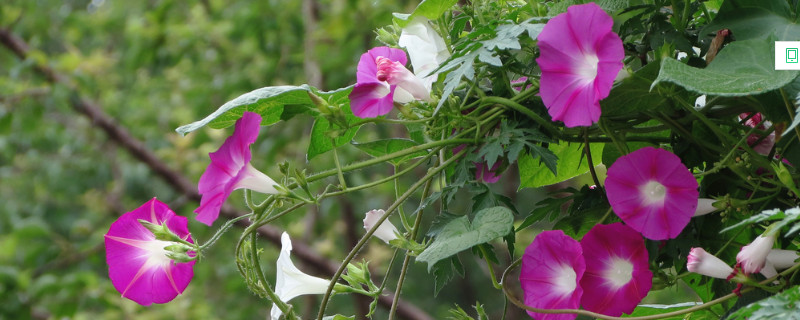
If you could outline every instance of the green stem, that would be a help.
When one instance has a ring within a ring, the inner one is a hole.
[[[502,289],[502,284],[498,283],[494,272],[492,264],[488,257],[488,253],[484,248],[482,245],[477,245],[478,248],[482,254],[487,265],[488,271],[489,272],[492,284],[496,289]]]
[[[250,213],[232,219],[227,221],[211,238],[198,248],[201,252],[202,251],[210,247],[229,229],[237,222],[240,220],[251,217],[254,214]]]
[[[592,159],[590,144],[588,138],[588,131],[584,130],[585,143],[585,147],[584,149],[586,153],[588,163],[590,172],[596,187],[600,188],[602,187],[600,182],[599,181]]]
[[[407,148],[393,153],[352,164],[341,166],[341,172],[347,172],[357,170],[377,164],[383,163],[393,159],[405,156],[432,148],[442,146],[464,144],[474,143],[475,139],[452,138],[454,139],[435,141]],[[329,169],[307,177],[307,182],[312,182],[326,178],[331,176],[337,174],[337,169]],[[287,186],[287,188],[292,188],[295,186]],[[463,133],[471,131],[467,129]],[[460,133],[457,137],[463,136]]]
[[[420,187],[425,183],[464,155],[467,150],[462,150],[446,161],[439,166],[432,169],[419,181],[415,183],[398,199],[388,208],[385,213],[375,224],[372,228],[370,228],[349,253],[331,279],[331,283],[322,299],[321,305],[318,313],[317,320],[322,320],[327,304],[329,301],[334,286],[344,271],[347,265],[361,249],[378,228],[396,209],[400,205]]]
[[[398,207],[398,213],[400,217],[402,225],[406,231],[410,231],[411,227],[409,223],[406,215],[402,205]],[[395,197],[397,200],[400,196],[399,179],[393,179],[394,185],[394,189]],[[397,175],[397,171],[398,165],[393,165],[394,173],[393,177]],[[424,159],[427,159],[438,151],[433,151]],[[418,164],[422,162],[423,161],[419,161]]]
[[[391,307],[390,308],[389,320],[393,320],[397,308],[402,288],[407,272],[411,256],[407,251],[401,269],[401,273],[398,279],[397,286]],[[421,210],[417,215],[414,226],[411,232],[410,238],[415,241],[421,221],[423,213]],[[421,196],[420,207],[429,194],[433,179],[429,179],[426,183]]]
[[[546,120],[531,110],[513,100],[501,97],[488,96],[481,99],[484,103],[495,104],[499,104],[510,108],[525,115],[533,120],[547,131],[547,132],[556,137],[559,137],[561,134],[555,126],[551,122]]]
[[[339,157],[337,151],[336,143],[335,139],[331,138],[331,142],[333,146],[333,151],[334,161],[336,168],[337,175],[339,180],[341,190],[347,190],[347,185],[344,178],[341,165],[339,159]]]
[[[248,228],[245,233],[249,232],[251,239],[251,258],[253,261],[253,266],[255,270],[262,287],[272,302],[276,306],[285,314],[287,319],[294,319],[289,317],[293,313],[292,308],[282,301],[280,299],[271,288],[268,281],[266,279],[260,264],[260,260],[258,256],[257,238],[256,237],[258,233],[254,232],[255,228]]]

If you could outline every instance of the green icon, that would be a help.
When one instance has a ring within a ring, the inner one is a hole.
[[[789,63],[798,63],[798,48],[786,48],[786,62]]]

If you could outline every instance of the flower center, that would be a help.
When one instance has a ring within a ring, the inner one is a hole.
[[[605,272],[603,276],[606,280],[609,285],[616,289],[620,288],[629,283],[632,279],[633,265],[631,262],[625,259],[617,257],[614,257]]]
[[[571,266],[567,265],[562,265],[560,269],[553,279],[553,283],[554,283],[558,292],[562,294],[570,294],[574,291],[577,286],[576,274],[574,270]]]
[[[382,56],[378,56],[375,60],[377,68],[376,78],[380,81],[388,81],[392,74],[394,70],[394,61],[388,58]]]
[[[641,189],[641,194],[643,198],[643,202],[645,205],[658,204],[662,204],[666,196],[666,187],[662,184],[655,180],[651,180],[644,185]]]
[[[589,82],[593,82],[597,75],[599,59],[595,54],[589,54],[584,56],[584,60],[582,65],[578,67],[577,73],[584,81]]]
[[[164,248],[168,246],[173,244],[172,242],[159,240],[150,240],[141,248],[147,252],[147,259],[145,263],[145,268],[153,267],[158,266],[165,266],[169,264],[172,260],[166,256],[167,252]]]

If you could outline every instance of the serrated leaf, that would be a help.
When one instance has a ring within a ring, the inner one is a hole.
[[[513,213],[508,209],[504,207],[494,207],[482,210],[476,213],[475,217],[471,224],[467,216],[463,216],[450,221],[439,233],[431,245],[415,259],[420,262],[427,262],[429,271],[433,266],[437,262],[476,245],[484,243],[505,235],[512,231],[513,225]]]
[[[741,96],[761,94],[778,89],[788,84],[797,77],[800,71],[794,70],[774,70],[774,38],[768,39],[755,39],[740,41],[735,41],[726,46],[708,66],[703,69],[691,67],[671,58],[663,59],[659,73],[651,88],[662,82],[670,82],[683,87],[688,90],[702,94],[721,96]]]
[[[452,258],[444,260],[438,262],[434,265],[432,273],[434,276],[434,297],[436,297],[442,288],[454,278],[459,273],[456,267],[456,264],[460,265],[460,261],[459,261],[457,256],[452,257]],[[462,277],[463,277],[463,273],[460,273]]]
[[[766,299],[755,302],[738,310],[729,316],[727,319],[736,320],[742,319],[755,320],[788,319],[800,319],[800,309],[797,308],[800,301],[800,286],[795,286],[791,288]]]
[[[352,145],[373,157],[378,157],[411,148],[419,145],[417,142],[406,139],[384,139],[361,143],[352,142]],[[394,165],[398,165],[408,160],[419,157],[425,156],[428,153],[423,150],[401,157],[389,160],[389,162]]]
[[[518,160],[518,165],[520,173],[520,188],[528,187],[532,188],[549,185],[564,181],[589,171],[588,162],[583,150],[583,145],[579,143],[572,143],[563,142],[556,144],[550,144],[549,149],[557,158],[557,174],[553,174],[552,170],[546,170],[547,163],[543,164],[529,155],[523,155]],[[591,149],[592,159],[597,161],[593,164],[598,165],[602,155],[604,144],[591,144]]]
[[[754,215],[726,228],[722,229],[720,233],[735,229],[742,226],[765,221],[772,221],[784,219],[787,216],[784,212],[778,209],[773,209],[771,210],[765,210],[758,214]]]

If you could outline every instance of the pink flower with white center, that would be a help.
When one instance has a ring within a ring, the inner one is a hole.
[[[763,268],[771,251],[776,238],[777,237],[773,234],[764,236],[764,235],[758,236],[753,242],[741,248],[741,250],[737,255],[737,263],[742,267],[742,271],[746,273],[746,274],[757,273]]]
[[[563,121],[566,127],[589,126],[598,121],[601,113],[599,101],[608,96],[615,78],[623,66],[624,51],[621,39],[612,31],[613,19],[594,3],[570,6],[567,11],[549,20],[538,37],[540,56],[536,60],[542,72],[540,84],[540,95],[552,119]]]
[[[727,279],[734,273],[734,269],[717,257],[708,253],[704,249],[697,247],[691,249],[690,253],[687,259],[687,269],[692,272],[711,277],[721,279]]]
[[[406,53],[400,49],[385,47],[376,47],[363,54],[359,61],[357,69],[357,82],[349,96],[351,103],[351,109],[355,115],[361,118],[370,118],[390,113],[394,102],[406,103],[415,99],[419,100],[430,101],[430,93],[421,79],[404,67],[407,62]]]
[[[387,219],[383,222],[373,234],[373,236],[377,237],[382,240],[388,244],[391,240],[398,239],[396,234],[399,233],[396,227]],[[370,230],[385,213],[384,209],[379,209],[375,210],[372,210],[366,213],[363,222],[365,230]]]
[[[586,264],[586,270],[580,284],[584,291],[581,301],[583,308],[587,310],[612,316],[619,316],[623,313],[630,314],[641,300],[647,295],[652,285],[653,273],[649,270],[648,255],[644,240],[640,233],[621,223],[616,223],[607,225],[597,225],[588,232],[580,242]]]
[[[582,278],[586,269],[583,252],[579,243],[559,230],[541,232],[526,249],[522,259],[521,271],[519,279],[524,293],[524,301],[527,306],[542,309],[577,309],[583,293],[582,287],[578,285]],[[528,314],[538,320],[570,320],[575,318],[576,314],[544,314],[528,311]]]
[[[119,217],[111,226],[105,237],[106,256],[111,282],[121,295],[144,306],[148,306],[154,303],[167,303],[185,290],[192,278],[194,261],[178,263],[167,256],[172,253],[165,248],[169,246],[180,245],[175,242],[156,239],[154,233],[142,225],[139,220],[143,220],[159,226],[165,224],[171,233],[183,240],[193,243],[187,228],[187,218],[176,215],[167,205],[154,198],[138,208]],[[189,251],[185,253],[187,257],[194,257],[195,252]]]
[[[275,293],[281,301],[287,302],[296,297],[301,295],[316,294],[324,294],[327,290],[330,281],[303,273],[295,266],[291,260],[292,243],[288,233],[284,232],[281,237],[282,248],[275,266],[277,271],[276,278]],[[282,314],[281,310],[273,305],[270,313],[271,319],[275,320],[279,319]]]
[[[773,131],[766,137],[756,134],[752,134],[747,137],[747,143],[758,153],[764,155],[768,155],[775,143],[775,132]],[[764,121],[762,113],[756,113],[745,122],[745,125],[752,128],[756,128],[757,130],[766,131],[773,124],[769,121]],[[752,113],[743,113],[738,116],[742,120],[746,119]]]
[[[249,148],[257,139],[260,128],[261,116],[253,112],[245,112],[241,118],[236,121],[233,135],[227,138],[218,151],[209,154],[211,162],[201,177],[198,186],[199,192],[202,196],[200,206],[194,211],[198,214],[195,219],[205,224],[211,226],[218,217],[220,209],[233,190],[244,188],[262,193],[271,194],[280,193],[274,186],[278,185],[275,181],[251,165],[251,152]]]
[[[677,237],[695,213],[698,205],[698,184],[691,172],[683,165],[677,156],[666,150],[647,147],[635,151],[616,160],[608,170],[605,186],[608,199],[614,211],[627,225],[640,232],[648,239],[657,240],[671,239]]]

